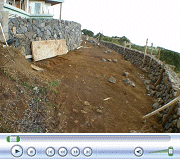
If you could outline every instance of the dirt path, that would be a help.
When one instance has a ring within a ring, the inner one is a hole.
[[[96,46],[92,43],[87,42],[86,45],[83,40],[82,48],[70,52],[66,55],[36,62],[34,64],[46,70],[42,76],[48,77],[49,84],[51,87],[51,92],[48,96],[47,100],[51,103],[47,108],[49,118],[47,120],[47,132],[97,132],[101,133],[108,132],[118,133],[139,132],[162,132],[163,130],[157,118],[153,117],[145,123],[141,119],[142,116],[152,111],[153,97],[148,96],[145,88],[144,81],[147,77],[145,73],[134,65],[124,59],[120,54],[113,51],[110,53],[105,54],[104,51],[110,50],[103,46]],[[135,83],[135,87],[125,83],[123,80],[128,78],[124,76],[124,72],[129,72],[129,80]],[[117,63],[107,61],[103,63],[102,58],[109,59],[118,59]],[[114,77],[116,80],[115,84],[109,82],[110,77]]]

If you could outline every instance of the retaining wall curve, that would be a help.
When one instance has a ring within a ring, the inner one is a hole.
[[[156,86],[154,86],[154,85],[159,78],[163,63],[154,57],[152,59],[152,64],[149,70],[149,66],[150,60],[151,59],[150,55],[146,55],[143,70],[149,73],[150,83],[146,85],[147,93],[151,96],[153,96],[157,98],[157,102],[156,102],[152,105],[153,109],[157,109],[163,106],[172,100],[177,96],[178,91],[180,88],[180,83],[178,77],[175,72],[165,65],[165,69],[160,83]],[[117,52],[124,56],[125,59],[136,65],[141,68],[142,68],[143,59],[144,57],[144,53],[139,51],[127,48],[124,47],[113,43],[102,41],[100,41],[100,43]],[[170,133],[175,133],[180,132],[180,102],[178,103],[177,103],[174,110],[168,118],[167,122],[164,124],[165,132]],[[169,111],[170,107],[169,107],[157,114],[161,119],[162,122],[164,118],[165,118]]]

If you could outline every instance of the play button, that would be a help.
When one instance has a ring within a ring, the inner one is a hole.
[[[138,157],[142,156],[144,152],[142,148],[140,147],[136,147],[134,151],[134,154]]]
[[[16,145],[12,147],[11,152],[14,157],[18,157],[22,156],[23,152],[23,150],[21,146],[17,145]]]

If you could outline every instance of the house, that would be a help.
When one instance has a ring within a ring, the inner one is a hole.
[[[60,14],[59,16],[61,21],[61,14],[62,2],[63,4],[64,0],[0,0],[0,11],[9,11],[9,17],[11,18],[19,16],[21,17],[30,18],[53,18],[54,14],[52,10],[50,9],[51,7],[52,6],[56,4],[60,4]]]
[[[7,39],[8,41],[9,37],[9,25],[8,27],[9,18],[19,17],[26,18],[36,18],[41,19],[39,18],[52,19],[54,15],[54,14],[55,13],[51,12],[50,7],[56,4],[60,4],[60,9],[59,16],[61,21],[61,17],[62,3],[65,1],[63,0],[0,0],[0,22],[2,26],[6,40]],[[4,41],[4,39],[2,35],[2,33],[0,30],[0,41]]]

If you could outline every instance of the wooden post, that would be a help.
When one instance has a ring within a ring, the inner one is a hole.
[[[180,100],[180,96],[179,96],[167,104],[160,108],[142,117],[144,119],[148,118],[154,115],[163,110],[172,105],[176,103]]]
[[[149,71],[151,66],[152,61],[153,49],[153,43],[151,43],[151,57],[149,65]]]
[[[176,103],[174,103],[171,107],[168,113],[165,117],[162,124],[164,126],[166,122],[167,121],[169,116],[170,116],[174,109],[176,105]],[[180,89],[179,89],[175,97],[176,97],[180,96]]]
[[[62,8],[62,3],[60,3],[60,22],[61,20]]]
[[[161,48],[159,48],[159,53],[158,58],[160,61],[161,52]]]
[[[15,0],[13,0],[13,5],[15,8]]]
[[[148,39],[146,40],[146,44],[144,56],[142,67],[143,69],[144,65],[145,59],[147,51],[147,47]]]
[[[21,0],[20,1],[20,10],[21,8]]]
[[[1,24],[0,22],[0,26],[3,37],[5,42],[7,48],[8,45],[6,41],[6,40],[3,29]]]

